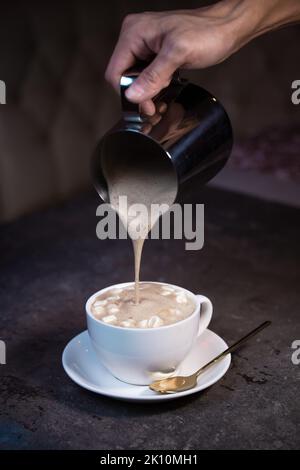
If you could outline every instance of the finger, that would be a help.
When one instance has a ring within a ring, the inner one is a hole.
[[[152,116],[154,115],[156,111],[155,106],[152,100],[148,100],[140,104],[142,114],[143,113],[148,116]]]
[[[161,121],[162,117],[159,113],[157,113],[153,116],[149,117],[149,121],[153,127],[154,126],[156,125]]]
[[[133,66],[136,60],[135,56],[132,51],[130,47],[131,42],[130,38],[121,33],[110,60],[105,73],[105,78],[115,89],[119,94],[120,86],[120,80],[122,75],[124,71]]]
[[[141,129],[142,133],[145,134],[149,134],[151,132],[152,128],[152,127],[151,123],[147,122],[148,123],[144,123]]]
[[[164,114],[167,110],[167,104],[165,102],[161,102],[160,103],[159,102],[157,106],[157,110],[160,114]]]
[[[126,97],[131,101],[140,103],[151,99],[169,83],[172,75],[179,65],[176,59],[167,53],[167,51],[162,48],[158,55],[155,58],[148,67],[147,66],[130,87],[126,91]]]

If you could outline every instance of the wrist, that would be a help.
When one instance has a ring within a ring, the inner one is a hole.
[[[225,41],[227,41],[232,53],[239,49],[256,37],[270,31],[284,26],[288,24],[300,21],[300,0],[222,0],[210,7],[210,12],[218,18],[223,29],[223,34]],[[197,11],[201,12],[202,8]]]
[[[232,33],[235,37],[235,41],[241,46],[258,36],[286,25],[300,21],[300,0],[227,0],[223,0],[215,5],[224,4],[223,8],[228,10],[229,25],[232,29]]]
[[[261,20],[261,10],[260,6],[262,2],[261,0],[221,0],[210,6],[199,8],[193,11],[202,21],[206,16],[208,20],[213,19],[215,25],[218,29],[219,35],[222,39],[224,46],[227,50],[227,56],[229,56],[255,37],[258,26]]]

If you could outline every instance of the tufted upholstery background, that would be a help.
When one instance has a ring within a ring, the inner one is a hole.
[[[90,184],[89,173],[89,158],[96,141],[117,118],[119,111],[118,98],[104,81],[103,74],[119,30],[122,18],[129,12],[157,9],[200,6],[200,1],[90,1],[12,1],[1,6],[0,17],[0,79],[7,83],[7,105],[0,105],[0,220],[9,220],[29,211],[66,198]],[[237,150],[231,164],[251,167],[251,161],[245,165],[249,152],[243,153],[243,144],[257,135],[262,136],[267,128],[277,135],[280,129],[295,142],[292,153],[298,156],[300,144],[297,140],[300,109],[290,103],[290,85],[300,72],[297,60],[300,29],[296,26],[259,39],[224,63],[210,69],[188,74],[191,78],[217,95],[229,111],[238,141]],[[254,165],[270,170],[270,166],[256,158]],[[286,147],[278,161],[290,151]],[[267,150],[272,155],[272,145]],[[293,157],[291,166],[296,165]]]

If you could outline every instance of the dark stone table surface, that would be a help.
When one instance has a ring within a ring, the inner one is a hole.
[[[7,364],[0,367],[0,449],[294,449],[300,446],[299,407],[300,366],[292,363],[292,341],[300,339],[299,310],[300,210],[207,188],[196,195],[191,189],[184,202],[205,202],[205,247],[198,252],[184,251],[184,241],[150,241],[146,243],[142,269],[142,279],[166,281],[186,287],[197,293],[204,293],[212,299],[215,309],[211,328],[229,342],[233,342],[266,319],[271,319],[274,324],[234,354],[231,368],[223,379],[206,391],[175,401],[159,404],[138,404],[123,402],[99,396],[80,388],[67,377],[61,365],[61,357],[64,346],[75,335],[85,329],[84,302],[90,294],[107,285],[132,279],[133,271],[130,242],[115,240],[99,241],[95,234],[97,197],[93,194],[85,194],[68,203],[28,216],[0,228],[1,265],[0,284],[0,338],[6,342]]]

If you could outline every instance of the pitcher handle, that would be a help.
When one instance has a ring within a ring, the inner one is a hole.
[[[139,108],[139,104],[129,101],[126,97],[125,92],[131,85],[139,75],[149,64],[148,62],[138,61],[134,66],[123,73],[120,80],[120,90],[122,111],[124,120],[138,123],[142,122],[148,119],[143,117],[140,113]],[[176,70],[173,75],[169,86],[171,85],[180,83],[181,81],[178,70]],[[168,88],[164,89],[154,97],[154,101],[159,100],[169,87]]]

